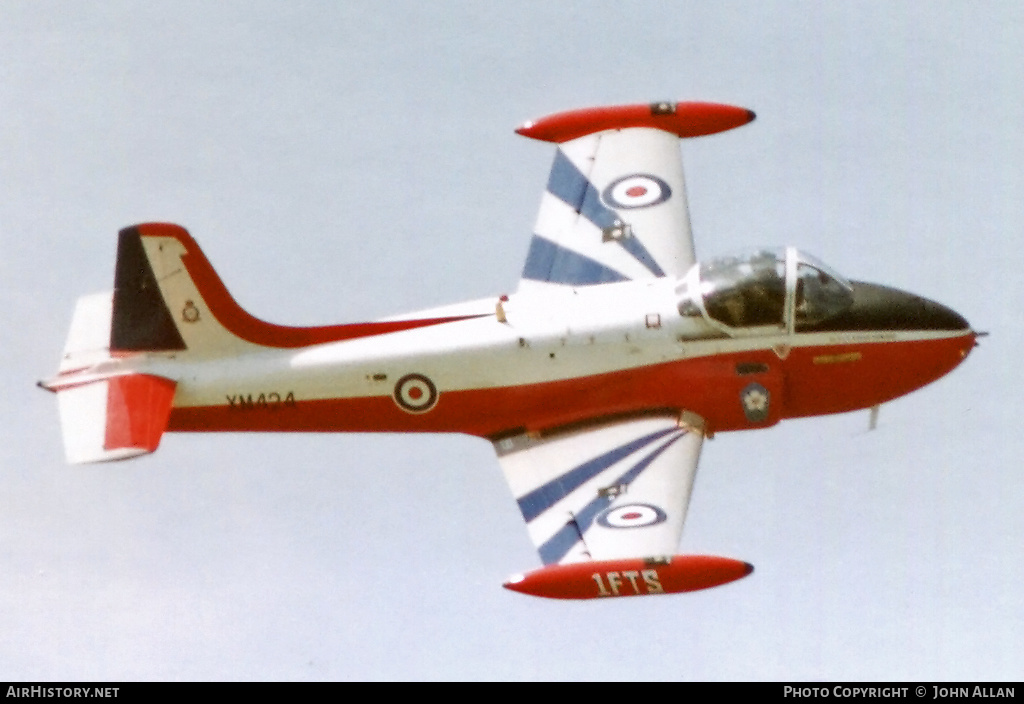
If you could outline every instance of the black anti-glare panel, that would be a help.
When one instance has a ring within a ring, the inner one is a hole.
[[[967,330],[970,326],[967,320],[951,309],[938,303],[907,292],[881,285],[853,281],[853,304],[846,310],[839,314],[816,323],[797,323],[796,332],[902,331],[922,331],[926,330],[959,331]]]
[[[110,349],[116,351],[156,351],[183,350],[187,348],[166,305],[143,247],[140,233],[135,227],[122,230],[119,234],[111,328]]]

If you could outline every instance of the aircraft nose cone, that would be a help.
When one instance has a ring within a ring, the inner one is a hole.
[[[891,320],[893,330],[907,330],[962,331],[970,328],[968,321],[953,309],[937,302],[914,294],[876,285],[883,306]]]
[[[961,315],[952,309],[936,302],[926,299],[921,299],[923,302],[923,310],[922,314],[923,319],[929,323],[929,329],[954,330],[962,330],[971,328],[969,322]]]

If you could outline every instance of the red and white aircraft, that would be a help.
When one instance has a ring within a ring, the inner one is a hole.
[[[872,408],[934,381],[961,363],[975,345],[977,335],[962,316],[935,302],[880,285],[847,281],[821,262],[790,247],[697,261],[694,254],[678,140],[736,128],[755,119],[748,109],[704,103],[661,103],[577,110],[526,123],[517,132],[558,146],[517,292],[367,323],[317,327],[285,327],[260,321],[239,308],[187,230],[172,224],[142,224],[120,231],[114,291],[79,298],[58,375],[40,384],[57,393],[65,450],[69,463],[120,460],[155,451],[164,431],[316,431],[459,432],[490,439],[545,567],[510,579],[507,588],[549,598],[588,598],[688,591],[723,584],[750,573],[749,563],[720,557],[672,555],[677,550],[703,440],[716,432],[768,428],[780,420]]]

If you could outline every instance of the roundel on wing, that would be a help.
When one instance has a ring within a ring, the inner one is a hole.
[[[602,199],[607,206],[617,209],[628,209],[648,207],[664,202],[671,196],[671,190],[668,184],[658,177],[648,174],[632,174],[617,179],[607,186],[601,194]]]
[[[393,397],[398,406],[407,412],[420,413],[428,411],[436,405],[438,394],[436,387],[429,378],[421,374],[407,374],[398,380],[394,389]]]
[[[645,527],[657,524],[666,521],[667,515],[659,508],[649,504],[628,504],[609,509],[601,514],[597,519],[598,524],[605,527],[619,529]]]

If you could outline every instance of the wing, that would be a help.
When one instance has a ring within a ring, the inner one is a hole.
[[[495,447],[504,473],[527,524],[529,534],[545,565],[625,558],[655,558],[673,554],[679,543],[703,439],[702,421],[695,417],[682,424],[677,416],[649,416],[609,422],[539,438],[524,434],[495,441]]]
[[[666,276],[682,277],[695,260],[678,139],[721,131],[750,122],[755,114],[742,108],[700,103],[659,104],[588,109],[557,114],[527,124],[518,130],[519,134],[560,144],[550,172],[519,288],[542,284],[581,286]]]

